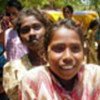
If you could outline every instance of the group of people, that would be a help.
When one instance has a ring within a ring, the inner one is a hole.
[[[96,18],[91,21],[90,22],[88,26],[87,24],[87,29],[84,29],[84,25],[82,21],[81,23],[78,19],[75,19],[73,15],[74,13],[73,7],[69,5],[67,6],[65,6],[62,11],[63,11],[63,14],[65,18],[70,19],[72,19],[75,23],[76,21],[76,25],[78,25],[82,27],[84,34],[83,32],[84,36],[84,45],[86,57],[86,62],[89,63],[99,64],[100,66],[100,56],[99,58],[100,52],[100,45],[99,47],[100,43],[100,19]]]
[[[3,66],[11,59],[8,59],[8,48],[7,47],[9,47],[11,49],[9,46],[7,46],[9,42],[10,41],[7,41],[9,38],[12,39],[12,37],[7,37],[7,34],[9,33],[5,32],[11,29],[9,28],[14,28],[13,24],[13,20],[16,18],[17,18],[18,15],[20,10],[22,9],[22,6],[20,2],[16,1],[11,2],[13,1],[11,0],[9,1],[8,1],[6,6],[5,11],[4,13],[0,15],[0,48],[2,52],[0,52],[0,99],[3,100],[8,100],[8,98],[6,94],[2,85],[3,85],[3,81],[2,83],[3,77]],[[15,34],[14,31],[13,34]]]
[[[99,100],[100,98],[100,67],[99,65],[91,64],[86,64],[84,60],[85,51],[84,50],[84,34],[81,25],[81,23],[72,18],[73,8],[72,9],[70,5],[66,6],[63,10],[65,18],[65,19],[59,21],[55,23],[51,23],[48,18],[45,17],[43,13],[39,10],[34,8],[30,9],[21,9],[23,8],[20,3],[20,2],[15,0],[11,1],[9,0],[7,4],[6,13],[7,19],[11,20],[9,24],[4,31],[2,29],[0,34],[3,34],[3,42],[1,42],[3,45],[5,50],[3,53],[3,57],[5,57],[6,62],[4,63],[2,69],[3,67],[2,85],[4,89],[4,93],[8,95],[5,99],[6,100]],[[0,98],[0,100],[5,100],[1,93]],[[71,13],[70,11],[69,9],[71,9]]]

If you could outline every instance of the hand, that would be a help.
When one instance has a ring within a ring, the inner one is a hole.
[[[0,84],[0,94],[4,92],[3,86]]]

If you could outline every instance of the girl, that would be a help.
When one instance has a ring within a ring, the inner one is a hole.
[[[72,20],[63,20],[50,27],[50,28],[45,35],[44,44],[46,57],[49,63],[48,67],[43,66],[35,68],[29,71],[25,77],[22,80],[20,84],[19,99],[20,100],[99,100],[100,98],[100,66],[94,65],[91,64],[87,65],[83,63],[84,61],[83,41],[83,34],[80,27],[75,24]]]
[[[18,100],[16,96],[18,88],[18,85],[24,74],[33,67],[41,65],[45,65],[46,63],[46,61],[44,59],[44,50],[42,45],[42,41],[47,28],[48,28],[49,23],[37,9],[23,9],[20,13],[20,14],[17,20],[16,19],[15,29],[17,30],[19,38],[20,38],[22,43],[27,49],[28,53],[20,58],[21,59],[13,59],[8,62],[4,67],[3,80],[3,85],[6,92],[9,95],[10,99],[11,100]],[[13,48],[13,51],[16,51],[17,46],[21,47],[20,46],[20,44],[18,45],[15,45],[16,48]]]

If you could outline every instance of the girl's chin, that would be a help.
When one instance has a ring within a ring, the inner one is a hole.
[[[60,72],[59,77],[65,80],[68,80],[73,78],[76,74],[75,72],[65,72],[67,73],[64,72],[61,76],[61,74]]]
[[[67,77],[60,76],[60,78],[64,80],[68,80],[72,79],[75,75],[71,76],[67,76]]]

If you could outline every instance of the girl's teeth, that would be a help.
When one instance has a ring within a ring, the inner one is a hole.
[[[74,67],[72,66],[65,66],[67,67],[64,66],[61,68],[66,69],[72,69]]]

